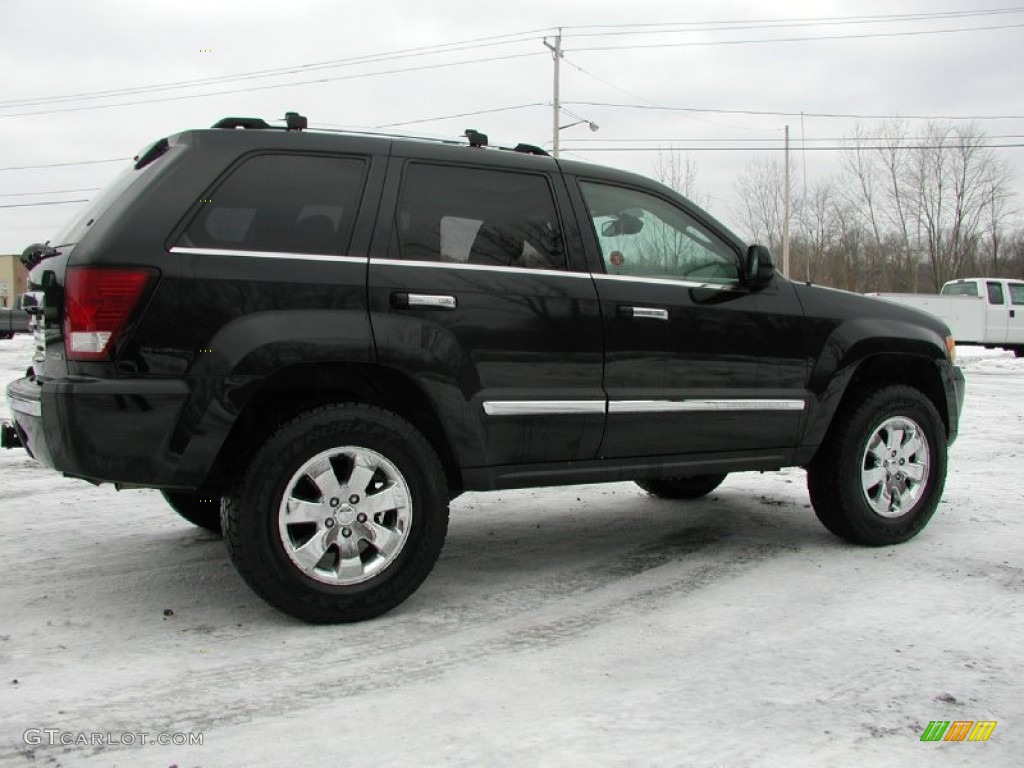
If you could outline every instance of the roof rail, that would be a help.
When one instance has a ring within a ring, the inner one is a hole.
[[[281,130],[281,127],[271,125],[261,118],[247,117],[226,117],[214,124],[211,128],[220,129],[235,129],[240,128],[249,130],[256,129],[274,129]],[[308,127],[308,121],[306,117],[296,112],[287,112],[284,117],[285,124],[284,131],[302,131]]]
[[[239,128],[248,129],[269,129],[273,127],[261,118],[233,117],[226,117],[215,123],[211,128],[220,129],[235,129]]]
[[[518,143],[513,149],[513,151],[521,153],[543,156],[550,156],[548,152],[538,146],[524,143]]]
[[[247,117],[227,117],[220,120],[211,127],[217,129],[276,130],[299,131],[308,130],[308,118],[296,112],[287,112],[284,118],[285,126],[273,126],[261,118]],[[363,131],[348,129],[315,128],[316,132],[335,133],[426,141],[444,144],[461,145],[460,141],[419,136]],[[490,148],[500,150],[546,157],[551,155],[539,146],[520,142],[515,147],[495,146]],[[463,135],[468,141],[471,148],[487,148],[489,144],[488,135],[474,129],[466,129]]]
[[[470,128],[465,130],[464,135],[468,140],[471,147],[487,147],[489,142],[488,141],[488,136],[474,129]]]

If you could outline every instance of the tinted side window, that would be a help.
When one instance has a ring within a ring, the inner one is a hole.
[[[1024,283],[1009,283],[1008,285],[1011,303],[1014,305],[1024,305]]]
[[[738,281],[738,255],[731,247],[683,210],[655,196],[638,190],[590,182],[581,182],[581,188],[601,251],[606,274],[651,277],[722,283]]]
[[[1001,283],[989,282],[986,284],[989,303],[996,305],[1002,305],[1004,302],[1004,295]]]
[[[541,269],[566,269],[566,257],[554,202],[547,179],[540,175],[503,171],[412,163],[405,169],[389,254],[391,258]]]
[[[177,244],[186,247],[311,254],[342,254],[348,247],[365,179],[366,163],[362,159],[298,155],[257,155],[243,162],[211,195]]]

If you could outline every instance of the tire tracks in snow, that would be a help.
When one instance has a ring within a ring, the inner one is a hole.
[[[154,681],[149,685],[98,692],[79,704],[65,703],[60,719],[82,729],[93,723],[101,731],[202,731],[311,707],[326,698],[332,701],[411,686],[443,676],[448,671],[508,655],[538,650],[565,643],[605,624],[610,616],[637,615],[656,610],[666,599],[691,594],[727,579],[744,575],[770,559],[799,550],[799,546],[736,533],[727,526],[711,524],[685,525],[679,530],[612,557],[514,588],[499,600],[489,600],[471,613],[462,608],[432,610],[421,605],[423,616],[404,613],[396,619],[338,628],[309,628],[300,648],[271,654],[261,660],[239,658],[206,672],[194,672],[184,679]],[[338,633],[345,633],[346,647],[337,646]],[[89,750],[113,755],[122,749]],[[37,749],[37,759],[50,751]]]

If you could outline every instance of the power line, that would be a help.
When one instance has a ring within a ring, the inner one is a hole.
[[[88,199],[79,199],[75,200],[52,201],[18,204],[0,204],[0,208],[10,208],[33,207],[59,205],[74,203],[88,202]]]
[[[86,189],[56,190],[31,192],[9,193],[0,193],[0,197],[17,197],[32,196],[54,194],[63,194],[89,192],[99,191],[99,188],[84,188]]]
[[[533,41],[535,35],[543,33],[544,28],[516,33],[478,38],[465,41],[403,49],[393,51],[319,62],[315,62],[213,77],[74,94],[7,101],[0,102],[0,108],[33,106],[70,101],[78,101],[211,85],[227,82],[233,82],[336,68],[391,61],[406,58],[452,53],[479,48]]]
[[[120,162],[127,162],[132,158],[112,158],[114,159],[92,160],[34,165],[20,166],[0,167],[0,171],[8,171],[25,170],[46,168],[63,167]]]
[[[383,124],[373,126],[377,129],[389,128],[431,122],[496,113],[540,106],[549,106],[544,102],[529,103],[511,106],[480,110],[435,117]]]
[[[680,137],[648,138],[597,138],[582,137],[569,139],[569,143],[648,143],[652,144],[657,143],[771,143],[784,144],[784,138],[776,137],[755,138],[751,137],[743,138],[702,138]],[[875,137],[867,136],[841,137],[805,137],[807,142],[839,142],[850,141],[854,139],[872,142],[883,142],[888,140],[892,137]],[[1024,134],[983,134],[977,135],[956,136],[958,139],[987,141],[993,139],[1024,139]]]
[[[35,106],[72,101],[79,101],[203,86],[367,64],[384,62],[414,57],[444,54],[479,48],[528,42],[533,36],[550,32],[549,27],[489,36],[427,46],[421,46],[358,56],[258,70],[221,76],[37,98],[0,101],[0,108]],[[582,37],[621,35],[669,34],[684,30],[718,31],[740,29],[770,29],[784,27],[860,24],[895,21],[900,22],[977,17],[1024,12],[1024,7],[1014,7],[966,11],[907,14],[887,14],[867,16],[783,18],[649,24],[589,25],[566,28],[575,30],[610,29],[614,32],[578,32],[573,36]]]
[[[425,65],[372,72],[314,79],[299,82],[281,83],[197,94],[174,96],[126,102],[15,113],[0,115],[0,119],[103,109],[175,101],[267,90],[358,79],[411,72],[415,72],[475,64],[486,63],[546,55],[541,51],[531,52]]]
[[[777,22],[841,22],[856,23],[865,20],[879,21],[914,20],[924,20],[1006,14],[1024,12],[1023,6],[989,9],[981,9],[973,11],[957,11],[902,14],[884,14],[864,16],[816,17],[799,17],[786,19],[772,18],[714,21],[702,22],[698,21],[690,22],[636,23],[627,23],[600,25],[579,25],[562,27],[566,30],[597,29],[624,29],[646,27],[663,27],[667,26],[688,27],[725,24],[748,24],[753,26],[771,24]]]
[[[944,143],[946,144],[900,144],[895,146],[886,144],[870,145],[842,145],[806,147],[807,151],[885,150],[897,149],[902,150],[963,149],[980,149],[1023,148],[1024,143],[976,144]],[[670,148],[663,146],[593,147],[572,147],[573,151],[586,153],[595,152],[648,152],[672,150],[676,151],[723,152],[780,151],[781,147],[749,146],[739,146],[713,147],[703,146],[697,147],[675,146]]]
[[[802,112],[740,109],[705,108],[628,104],[605,102],[581,101],[572,101],[565,104],[581,106],[648,110],[675,112],[689,112],[781,117],[799,117]],[[893,115],[815,112],[804,111],[802,114],[807,117],[855,119],[874,119],[878,120],[897,119],[927,120],[1024,120],[1024,114],[1020,115]]]
[[[786,38],[773,38],[707,41],[693,41],[674,43],[652,43],[639,45],[574,47],[565,49],[567,53],[594,51],[635,50],[663,48],[698,47],[753,44],[805,42],[831,40],[884,38],[956,33],[1001,30],[1024,27],[1024,23],[992,26],[969,27],[939,30],[924,30],[882,33],[884,32],[847,35],[829,35]]]

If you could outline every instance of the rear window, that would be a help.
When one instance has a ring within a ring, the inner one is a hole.
[[[137,171],[132,164],[118,175],[72,219],[64,225],[58,233],[54,235],[50,242],[54,247],[78,243],[85,234],[86,230],[97,220],[101,218],[116,200],[120,197],[145,174],[151,165]]]
[[[248,158],[213,190],[176,244],[177,246],[225,250],[309,254],[342,254],[348,249],[366,174],[366,161],[362,158],[280,154],[265,154]]]
[[[965,282],[961,283],[945,284],[941,290],[941,295],[964,295],[977,297],[979,294],[977,284]]]

